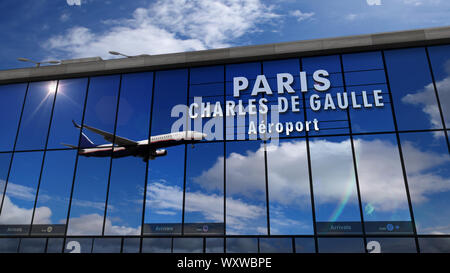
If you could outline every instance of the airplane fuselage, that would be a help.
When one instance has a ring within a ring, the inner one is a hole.
[[[193,144],[202,140],[206,135],[202,133],[194,131],[182,131],[184,132],[179,132],[160,135],[152,136],[148,139],[139,141],[136,142],[136,145],[131,145],[121,146],[110,144],[99,145],[94,147],[90,147],[86,148],[80,147],[79,154],[83,156],[92,157],[110,157],[117,158],[131,156],[142,157],[144,160],[153,159],[157,157],[166,155],[167,151],[162,148],[185,144]]]

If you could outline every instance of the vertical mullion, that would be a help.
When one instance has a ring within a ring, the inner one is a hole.
[[[263,140],[264,148],[264,160],[265,180],[265,186],[266,204],[267,224],[267,235],[269,236],[271,235],[270,230],[270,215],[269,198],[269,194],[268,175],[268,164],[267,143],[266,139]],[[260,68],[261,70],[260,72],[263,76],[264,72],[263,67],[263,62],[260,62]]]
[[[6,197],[6,192],[8,184],[9,178],[10,173],[13,160],[16,146],[21,125],[24,110],[28,94],[29,88],[30,83],[28,81],[26,88],[24,97],[20,116],[17,129],[12,151],[10,159],[10,163],[8,169],[5,185],[3,189],[3,194],[0,206],[0,215],[2,212],[3,206],[5,195]]]
[[[56,88],[54,95],[52,107],[50,117],[49,123],[46,140],[42,159],[40,172],[38,180],[38,184],[37,186],[35,199],[33,208],[31,220],[30,224],[29,235],[31,235],[32,228],[34,220],[36,207],[37,205],[40,188],[42,176],[43,171],[45,162],[46,154],[48,145],[49,135],[50,135],[53,118],[54,113],[54,109],[56,102],[56,98],[58,94],[59,84],[60,81],[58,80],[55,88]]]
[[[361,223],[364,245],[364,250],[367,254],[367,241],[365,227],[365,223],[363,211],[362,206],[362,202],[360,189],[358,172],[357,168],[356,155],[353,135],[352,126],[349,107],[347,107],[346,111],[348,120],[349,132],[352,154],[352,158],[354,170],[357,192],[359,207]],[[347,88],[346,84],[345,73],[344,69],[343,62],[342,54],[339,54],[341,71],[343,79],[343,84],[344,92],[347,92]]]
[[[226,209],[226,165],[227,159],[226,154],[227,132],[226,133],[227,128],[227,124],[226,123],[227,118],[225,115],[223,122],[223,145],[224,151],[223,149],[224,162],[223,171],[224,169],[223,176],[223,220],[224,218],[223,226],[224,230],[223,237],[223,252],[226,253],[226,214],[227,216]],[[225,104],[226,102],[226,65],[223,65],[223,96],[223,100]]]
[[[110,182],[111,178],[111,172],[112,168],[114,151],[116,134],[117,124],[117,122],[119,111],[120,98],[122,85],[122,78],[124,77],[120,73],[119,82],[117,100],[115,115],[113,134],[113,139],[110,157],[110,162],[108,178],[106,193],[105,204],[104,216],[103,221],[102,232],[102,236],[104,236],[105,227],[106,223],[107,211],[109,199]]]
[[[402,148],[400,141],[400,139],[396,117],[393,98],[390,83],[389,76],[386,63],[384,50],[381,51],[382,54],[383,64],[385,72],[386,81],[387,85],[393,118],[396,137],[401,165],[404,181],[408,204],[410,212],[411,221],[413,229],[413,234],[415,239],[416,247],[417,252],[420,253],[416,227],[415,222],[414,214],[412,204],[409,188],[405,165],[404,160]]]
[[[69,222],[71,210],[72,201],[75,183],[78,161],[79,157],[80,145],[81,141],[82,129],[80,128],[79,138],[77,150],[77,154],[75,160],[74,171],[70,194],[67,214],[65,226],[64,237],[63,241],[62,252],[64,253],[67,236]],[[87,83],[85,97],[82,116],[81,124],[83,125],[86,111],[86,107],[87,103],[90,84],[91,77],[87,77]]]
[[[145,217],[146,205],[147,192],[148,180],[148,176],[149,162],[148,158],[146,162],[145,183],[144,187],[143,206],[142,212],[141,227],[141,236],[139,244],[140,244],[139,249],[139,253],[143,252],[142,251],[142,249],[144,230]],[[148,141],[150,144],[153,113],[153,104],[154,100],[155,88],[156,70],[154,73],[153,71],[152,86],[152,94],[150,104],[149,130],[148,135]]]
[[[183,185],[183,189],[182,210],[182,218],[181,235],[184,235],[184,231],[185,211],[186,191],[186,182],[187,162],[187,144],[184,144],[185,149],[184,154],[184,166]],[[188,68],[187,71],[188,75],[187,76],[187,100],[186,105],[189,105],[189,101],[190,81],[190,68]],[[186,126],[185,130],[190,130],[190,122],[189,118],[188,113],[184,113],[186,114]],[[186,107],[186,110],[188,112],[188,108]]]
[[[315,251],[318,252],[318,244],[317,231],[316,222],[315,203],[314,196],[313,181],[312,177],[311,158],[310,153],[309,136],[309,132],[305,130],[306,149],[307,155],[308,169],[308,173],[310,188],[310,193],[311,205],[313,221],[313,226],[315,245]],[[304,117],[304,121],[307,122],[306,98],[305,94],[303,91],[302,94],[303,103]],[[300,70],[301,72],[303,69],[303,65],[302,60],[303,59],[299,58],[299,62]]]

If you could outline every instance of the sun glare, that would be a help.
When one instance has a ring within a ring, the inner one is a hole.
[[[48,94],[52,94],[56,92],[56,82],[53,82],[49,83],[47,88],[48,92]]]

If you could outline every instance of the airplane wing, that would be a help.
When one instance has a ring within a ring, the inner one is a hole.
[[[134,146],[139,144],[135,141],[129,139],[118,136],[116,134],[115,138],[114,135],[110,133],[104,131],[87,125],[83,125],[85,128],[93,132],[102,136],[107,141],[112,143],[114,140],[114,144],[118,144],[120,146]],[[79,128],[82,126],[80,126],[73,121],[75,127]]]

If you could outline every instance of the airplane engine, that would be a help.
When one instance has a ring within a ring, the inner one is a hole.
[[[163,149],[158,149],[160,150],[157,150],[154,152],[152,154],[153,157],[158,157],[167,155],[167,150]]]

